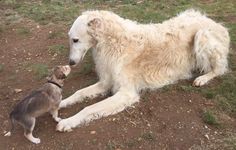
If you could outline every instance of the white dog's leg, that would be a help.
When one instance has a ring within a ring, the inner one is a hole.
[[[65,119],[64,119],[58,123],[57,128],[58,131],[72,131],[72,128],[74,128],[85,123],[88,123],[93,120],[106,116],[113,114],[115,114],[123,110],[127,107],[130,106],[139,100],[139,97],[137,93],[135,92],[131,92],[128,90],[124,90],[122,91],[118,91],[115,95],[104,100],[95,104],[89,106],[85,108],[81,111],[75,115],[69,118]]]
[[[228,67],[227,59],[229,43],[229,39],[227,31],[222,33],[213,29],[202,29],[197,32],[195,36],[194,42],[194,51],[196,56],[197,64],[196,62],[197,68],[201,71],[205,73],[205,74],[196,78],[193,83],[194,86],[201,86],[205,84],[210,80],[217,76],[224,74],[227,71]]]
[[[96,84],[90,86],[83,89],[79,90],[69,97],[62,101],[61,102],[59,106],[59,108],[64,108],[70,105],[74,104],[78,102],[82,102],[85,98],[92,98],[96,96],[101,94],[101,95],[106,93],[109,90],[110,86],[106,85],[101,82],[97,82]]]

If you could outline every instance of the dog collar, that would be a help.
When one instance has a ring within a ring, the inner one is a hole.
[[[57,83],[53,81],[47,81],[47,82],[55,85],[59,87],[60,88],[62,88],[62,86]]]

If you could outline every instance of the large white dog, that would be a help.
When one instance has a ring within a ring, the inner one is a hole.
[[[229,50],[229,35],[227,29],[220,24],[213,21],[197,11],[193,10],[188,10],[175,17],[159,24],[141,24],[121,17],[109,11],[88,11],[79,16],[73,24],[69,32],[70,46],[70,65],[75,65],[81,61],[88,50],[93,48],[93,56],[96,66],[96,70],[100,79],[98,83],[78,91],[71,96],[62,101],[59,107],[63,108],[76,103],[81,102],[86,98],[92,98],[100,94],[106,94],[109,90],[113,91],[114,95],[102,101],[87,107],[75,115],[59,122],[57,126],[57,130],[62,131],[71,131],[71,129],[95,119],[117,113],[139,101],[139,91],[143,89],[149,88],[153,89],[162,87],[165,85],[173,83],[181,79],[187,79],[191,78],[192,72],[198,70],[202,75],[196,78],[193,83],[194,86],[201,86],[205,84],[214,77],[224,74],[227,70],[227,57]]]

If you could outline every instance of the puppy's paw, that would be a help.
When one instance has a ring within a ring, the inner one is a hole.
[[[32,140],[33,143],[38,144],[42,141],[38,138],[35,138],[33,142]]]
[[[62,119],[58,117],[57,117],[53,119],[57,122],[60,122]]]
[[[71,122],[67,119],[62,119],[57,125],[56,130],[62,132],[71,132],[73,127],[74,127]]]
[[[32,141],[31,142],[35,144],[38,144],[42,141],[38,138],[33,138],[28,140]]]
[[[207,76],[201,76],[197,78],[196,78],[193,83],[193,86],[199,87],[205,85],[209,80]]]

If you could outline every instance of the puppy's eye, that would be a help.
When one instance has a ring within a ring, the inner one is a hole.
[[[73,39],[73,42],[76,43],[80,40],[77,39]]]

